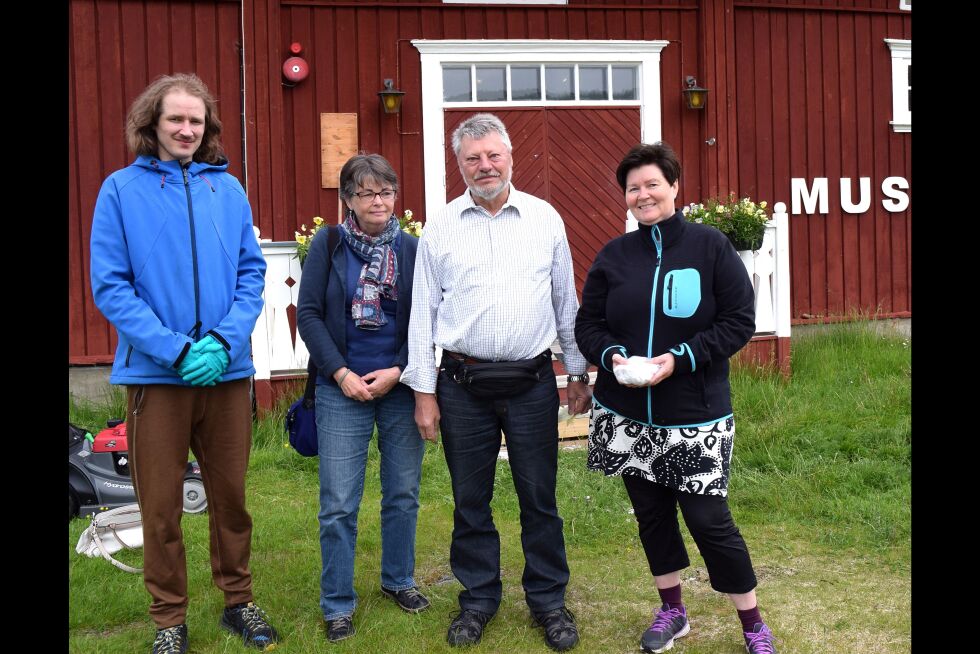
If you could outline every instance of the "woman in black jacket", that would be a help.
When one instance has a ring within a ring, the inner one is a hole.
[[[617,178],[639,229],[612,240],[597,254],[585,284],[574,333],[582,354],[599,368],[590,423],[588,467],[623,479],[639,526],[639,533],[662,604],[640,642],[644,652],[663,652],[691,630],[681,597],[680,570],[690,565],[676,518],[677,504],[705,562],[713,589],[730,595],[742,622],[746,647],[750,654],[775,653],[772,634],[760,615],[755,596],[756,579],[745,542],[734,523],[726,500],[734,432],[727,359],[743,347],[754,334],[754,294],[750,279],[733,246],[719,230],[687,222],[675,205],[681,165],[669,145],[661,142],[633,147],[617,167]]]

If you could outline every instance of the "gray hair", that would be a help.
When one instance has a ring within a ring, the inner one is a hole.
[[[455,155],[459,155],[461,147],[461,141],[463,137],[469,137],[476,140],[481,139],[493,131],[499,134],[509,153],[512,149],[512,144],[505,126],[497,116],[489,113],[480,113],[472,116],[461,123],[452,134],[451,142]]]
[[[368,179],[373,179],[384,184],[391,186],[393,190],[398,191],[398,182],[397,175],[389,162],[382,156],[378,154],[357,154],[350,158],[344,165],[340,173],[340,185],[339,192],[342,200],[350,200],[354,195],[358,186],[363,186],[363,182]]]

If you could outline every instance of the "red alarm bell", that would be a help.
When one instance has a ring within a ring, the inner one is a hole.
[[[287,59],[284,63],[282,69],[284,77],[294,84],[302,81],[308,77],[309,73],[309,66],[305,59],[296,55]]]

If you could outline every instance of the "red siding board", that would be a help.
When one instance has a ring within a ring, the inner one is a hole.
[[[840,72],[841,142],[841,176],[852,179],[852,201],[859,201],[861,168],[858,146],[859,137],[857,115],[857,101],[860,96],[856,82],[857,72],[854,66],[842,65],[856,60],[855,45],[855,15],[845,14],[838,17],[839,35],[838,43],[841,64]],[[842,213],[842,250],[843,300],[847,308],[860,306],[860,259],[858,226],[860,217],[854,214]]]
[[[80,361],[109,357],[114,336],[90,301],[87,246],[93,203],[103,176],[131,160],[121,137],[122,119],[132,99],[152,77],[177,70],[197,70],[218,93],[231,172],[243,178],[240,113],[240,20],[244,31],[247,189],[262,236],[281,241],[314,215],[334,216],[337,208],[337,191],[319,186],[319,113],[357,112],[360,148],[387,156],[400,176],[399,211],[408,208],[424,218],[419,54],[409,40],[446,38],[667,39],[670,43],[662,54],[662,137],[677,148],[684,169],[679,199],[688,203],[731,191],[789,205],[790,177],[829,177],[830,215],[790,217],[793,319],[861,308],[906,313],[910,310],[911,209],[895,214],[882,208],[881,180],[895,174],[910,181],[910,135],[892,132],[890,58],[883,38],[911,38],[911,13],[897,11],[895,0],[679,0],[660,2],[633,0],[572,1],[568,7],[476,7],[443,5],[439,0],[394,3],[285,0],[245,0],[240,16],[238,2],[165,0],[72,0],[70,97],[74,110],[70,117],[70,358]],[[584,167],[586,159],[568,161],[578,146],[554,142],[556,125],[541,121],[536,149],[560,158],[564,170],[597,181]],[[855,195],[860,177],[872,177],[872,207],[863,215],[842,214],[839,202],[839,178],[852,178]],[[311,69],[311,78],[294,88],[282,87],[281,66],[291,40],[302,40]],[[695,75],[711,92],[704,112],[686,110],[681,91],[684,75]],[[376,94],[387,76],[407,95],[400,116],[383,115]],[[561,193],[554,167],[542,166],[529,181],[548,194]],[[606,235],[599,229],[575,237],[575,247],[591,248]],[[611,142],[596,149],[615,166],[622,154]],[[615,203],[616,221],[622,218],[621,196],[592,202]],[[88,109],[86,98],[100,99]]]
[[[839,47],[836,14],[826,13],[820,16],[822,38],[821,51],[821,61],[823,65],[822,98],[824,109],[824,118],[821,126],[825,169],[828,177],[835,182],[839,193],[839,180],[841,176],[841,115],[839,101],[840,62],[838,58]],[[825,218],[825,248],[827,296],[825,313],[839,315],[844,309],[843,299],[842,234],[841,211],[835,207]]]

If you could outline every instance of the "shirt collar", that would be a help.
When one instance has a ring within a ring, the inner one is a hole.
[[[523,212],[522,209],[526,208],[526,194],[518,192],[511,181],[509,188],[508,200],[501,208],[499,215],[511,206],[517,213],[519,218]],[[471,210],[476,211],[481,214],[488,214],[486,210],[475,202],[468,187],[466,191],[463,195],[463,204],[460,216]]]

